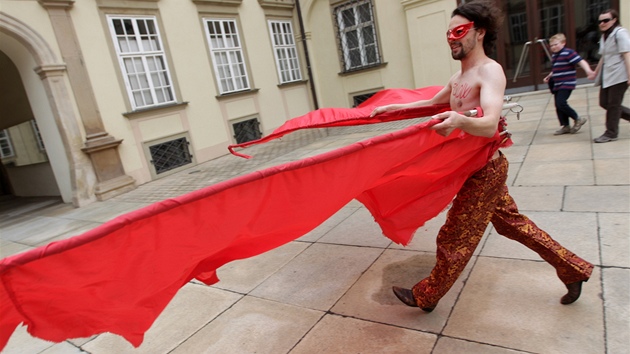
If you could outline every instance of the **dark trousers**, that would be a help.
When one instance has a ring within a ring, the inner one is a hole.
[[[574,109],[569,106],[568,102],[567,102],[573,90],[562,89],[554,92],[554,97],[557,116],[561,126],[569,126],[569,117],[577,121],[578,115]]]
[[[624,82],[605,88],[600,89],[599,106],[606,109],[606,131],[604,135],[611,138],[617,138],[619,131],[619,122],[620,118],[630,121],[630,108],[623,106],[622,103],[625,93],[628,88],[628,82]]]

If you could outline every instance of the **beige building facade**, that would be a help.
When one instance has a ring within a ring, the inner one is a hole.
[[[299,0],[191,0],[0,0],[0,130],[17,131],[15,127],[34,120],[47,156],[24,167],[4,158],[0,173],[3,193],[19,196],[60,195],[65,202],[80,206],[119,195],[139,185],[226,154],[228,145],[255,139],[274,130],[287,120],[320,107],[352,107],[383,88],[411,88],[444,84],[459,67],[451,58],[444,36],[451,12],[459,3],[454,0]],[[599,6],[621,6],[622,24],[630,21],[629,0],[599,2]],[[31,139],[31,146],[21,150],[32,154],[37,139]]]

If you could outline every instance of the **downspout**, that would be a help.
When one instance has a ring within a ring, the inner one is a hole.
[[[296,9],[300,28],[300,33],[303,46],[306,63],[307,69],[307,74],[309,79],[312,96],[313,101],[315,109],[319,109],[319,106],[317,96],[315,89],[315,85],[311,67],[309,54],[307,44],[304,26],[300,4],[300,0],[295,0],[296,5]]]

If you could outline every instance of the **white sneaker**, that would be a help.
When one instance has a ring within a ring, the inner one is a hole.
[[[572,128],[571,127],[570,133],[573,134],[577,133],[583,125],[587,122],[587,118],[579,117],[578,118]]]

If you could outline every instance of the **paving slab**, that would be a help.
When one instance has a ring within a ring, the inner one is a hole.
[[[317,243],[312,245],[279,270],[251,292],[250,295],[288,304],[325,311],[329,310],[360,276],[378,257],[382,253],[382,249]]]
[[[241,354],[256,353],[288,353],[319,320],[325,314],[322,312],[258,298],[247,296],[205,326],[170,353],[177,354],[204,353],[212,354],[219,353],[237,353]]]
[[[388,353],[395,354],[415,353],[419,354],[432,353],[432,349],[437,338],[436,335],[410,330],[398,327],[351,318],[333,315],[326,315],[304,338],[290,353],[295,354],[328,353],[351,353],[374,354]]]
[[[534,353],[605,353],[604,332],[604,320],[601,308],[601,280],[599,269],[596,268],[589,282],[584,285],[582,295],[578,301],[570,305],[560,305],[559,298],[566,293],[566,289],[553,270],[546,263],[523,260],[493,259],[481,257],[475,266],[457,302],[443,333],[451,337]]]
[[[597,227],[597,218],[595,213],[549,212],[528,212],[526,215],[538,226],[559,243],[582,258],[594,264],[600,264],[600,254]],[[493,229],[484,245],[480,255],[488,257],[506,258],[532,260],[541,260],[539,255],[525,246],[517,242],[500,235]]]
[[[448,320],[449,315],[467,276],[474,263],[474,258],[469,264],[452,288],[440,302],[433,312],[428,313],[417,308],[406,306],[397,299],[391,290],[394,285],[406,288],[410,288],[425,277],[429,275],[435,263],[435,253],[398,250],[387,250],[361,277],[330,311],[334,313],[346,316],[433,333],[440,333]]]
[[[514,183],[519,186],[533,186],[556,185],[594,185],[594,180],[593,163],[589,160],[560,161],[550,162],[544,162],[533,160],[526,158]]]
[[[594,161],[595,175],[595,180],[597,185],[630,185],[630,158],[613,158],[609,159],[603,159]]]
[[[341,223],[335,226],[322,237],[318,242],[348,245],[385,248],[389,245],[392,241],[383,235],[381,229],[370,213],[366,208],[358,208]]]
[[[602,270],[603,286],[603,295],[605,302],[606,333],[607,353],[627,353],[629,349],[630,337],[630,269],[610,268]]]
[[[219,315],[224,312],[240,299],[242,295],[224,291],[206,286],[190,283],[183,286],[146,333],[143,342],[138,348],[134,348],[131,344],[119,336],[111,334],[102,334],[82,346],[84,350],[92,354],[129,353],[168,353],[197,332]]]
[[[563,210],[570,211],[583,211],[606,212],[617,212],[630,213],[630,187],[626,185],[624,186],[567,186]]]
[[[630,257],[628,253],[630,249],[630,216],[626,213],[598,213],[599,238],[601,243],[601,256],[603,265],[617,267],[630,268]]]
[[[451,354],[455,353],[478,354],[511,354],[528,353],[526,352],[500,347],[495,345],[491,345],[464,340],[457,339],[446,337],[440,337],[435,347],[432,352],[434,354]]]
[[[217,275],[220,281],[212,286],[219,288],[224,289],[244,294],[248,293],[293,259],[300,253],[306,249],[311,244],[304,242],[292,242],[254,257],[231,262],[221,267],[217,271]]]

